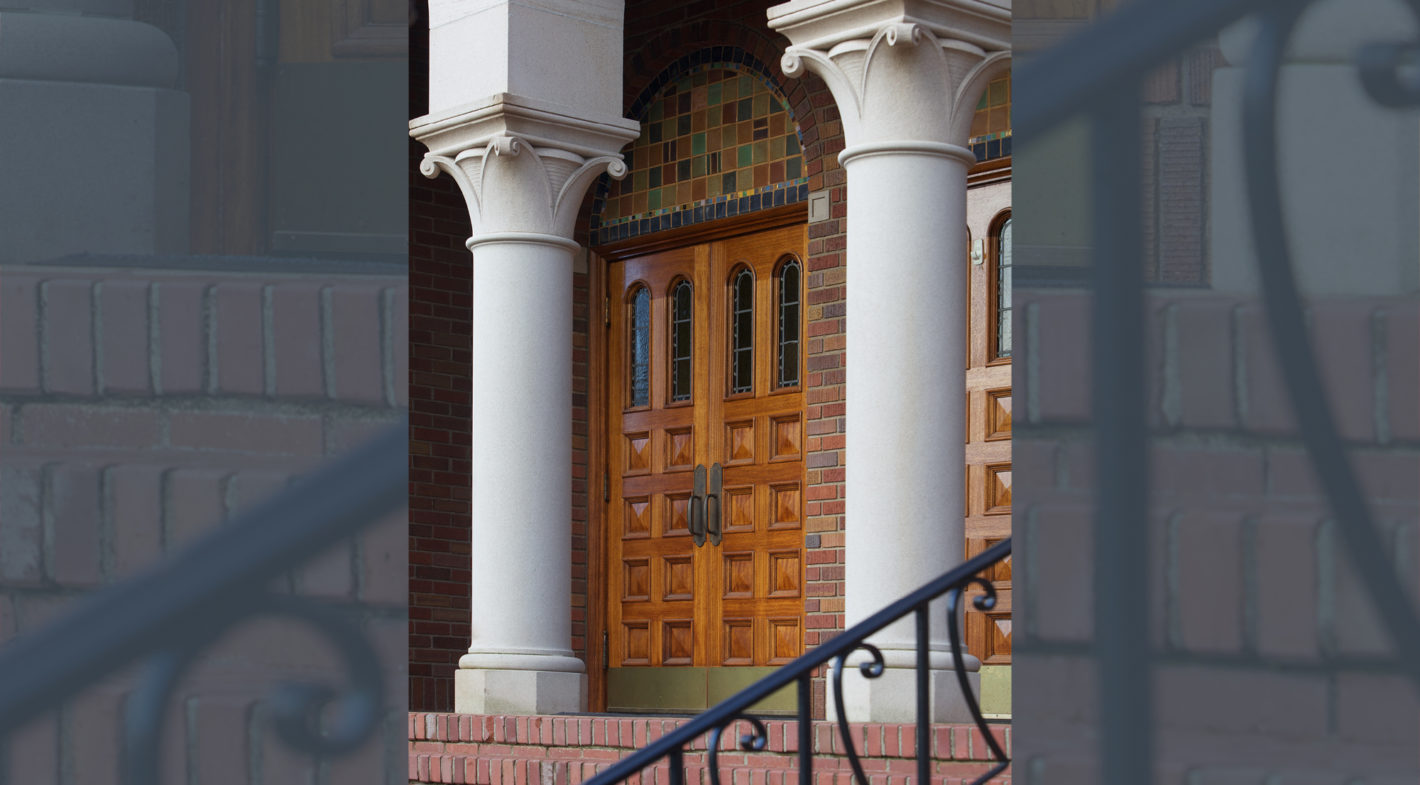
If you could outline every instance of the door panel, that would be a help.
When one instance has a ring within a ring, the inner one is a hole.
[[[966,372],[967,425],[965,450],[966,466],[966,558],[974,556],[1011,535],[1011,415],[1012,409],[1011,366],[1009,357],[999,357],[996,348],[995,310],[991,306],[998,294],[993,278],[1000,249],[994,235],[983,240],[984,264],[968,265],[968,366]],[[986,575],[997,590],[997,603],[991,611],[978,611],[969,601],[966,606],[965,631],[968,651],[987,665],[1008,665],[1011,661],[1011,563],[1009,558]],[[969,599],[979,595],[979,591],[967,595]]]
[[[608,453],[612,510],[606,519],[617,525],[608,535],[608,621],[609,661],[612,666],[690,665],[703,660],[694,630],[696,586],[703,583],[704,559],[692,543],[689,521],[694,467],[704,461],[704,413],[693,402],[703,398],[703,390],[694,390],[690,402],[670,402],[668,378],[670,344],[667,333],[671,286],[687,279],[698,289],[697,270],[705,268],[708,249],[690,247],[612,265],[608,281],[617,303],[611,310],[611,336],[608,389],[613,423]],[[638,403],[633,373],[636,356],[636,296],[643,290],[649,298],[645,352],[644,403]],[[704,325],[705,307],[699,307],[691,326]]]
[[[758,668],[786,662],[802,652],[803,580],[803,387],[776,385],[780,321],[777,272],[786,259],[802,265],[807,228],[799,226],[614,262],[609,266],[608,439],[609,496],[607,544],[608,654],[608,708],[641,710],[701,708],[738,677],[719,676],[719,668]],[[752,329],[752,383],[748,391],[732,392],[734,334],[730,277],[743,268],[754,274]],[[675,400],[673,356],[677,355],[673,290],[682,280],[692,285],[689,400]],[[695,505],[697,466],[710,484],[715,463],[721,468],[718,499],[720,541],[697,545],[691,529],[697,509],[713,512],[714,504]],[[640,350],[635,333],[637,291],[649,292],[647,348]],[[803,308],[799,305],[792,320],[794,336],[803,334]],[[683,668],[680,674],[636,672],[637,668]],[[684,705],[688,691],[703,696],[705,702],[691,708]],[[795,284],[795,302],[803,303],[801,274]],[[636,374],[639,359],[645,359],[646,373]],[[801,356],[792,360],[801,380]]]
[[[712,356],[725,359],[710,364],[710,388],[725,429],[717,432],[711,453],[724,457],[725,516],[724,539],[718,547],[723,562],[736,568],[717,571],[719,603],[709,608],[712,635],[718,634],[721,659],[715,665],[774,665],[796,657],[802,651],[803,491],[802,427],[804,404],[802,385],[781,387],[776,384],[778,357],[778,274],[781,264],[802,258],[805,227],[742,236],[716,244],[711,257],[712,267]],[[730,317],[733,309],[732,280],[744,268],[754,275],[753,388],[748,392],[733,392],[730,352],[734,332]],[[802,335],[802,311],[799,307],[797,335]]]

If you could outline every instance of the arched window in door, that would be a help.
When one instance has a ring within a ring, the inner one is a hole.
[[[730,394],[744,393],[753,391],[754,293],[755,285],[753,273],[747,266],[738,270],[731,278],[731,317]]]
[[[1006,213],[996,220],[993,233],[991,281],[991,356],[995,359],[1010,359],[1012,351],[1012,312],[1011,303],[1012,289],[1011,282],[1012,266],[1011,215]]]
[[[650,292],[646,286],[640,285],[633,290],[629,302],[630,319],[629,344],[630,375],[629,382],[629,399],[631,407],[649,406],[650,376]]]
[[[781,265],[777,277],[778,354],[776,387],[781,388],[799,386],[800,379],[801,268],[798,261],[790,258]]]
[[[669,377],[670,381],[670,402],[690,401],[692,393],[692,355],[693,333],[692,312],[693,294],[692,285],[689,281],[682,279],[671,287],[670,308],[670,337],[671,343]]]

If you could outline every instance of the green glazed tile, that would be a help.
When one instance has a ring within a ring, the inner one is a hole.
[[[752,145],[740,145],[738,149],[737,165],[740,167],[751,166],[754,162],[754,150]]]
[[[702,132],[693,135],[692,140],[691,151],[693,155],[703,155],[706,151],[706,134]]]

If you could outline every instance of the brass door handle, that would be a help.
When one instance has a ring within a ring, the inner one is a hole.
[[[717,462],[712,465],[709,471],[709,487],[705,499],[707,520],[705,524],[705,530],[711,545],[719,545],[722,539],[721,503],[722,487],[722,466]]]
[[[706,480],[706,468],[702,465],[697,465],[694,471],[694,488],[689,504],[688,513],[689,517],[688,526],[696,547],[703,546],[706,540],[706,512],[705,508]]]

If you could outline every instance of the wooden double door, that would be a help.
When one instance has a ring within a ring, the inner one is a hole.
[[[606,520],[607,709],[614,711],[693,711],[713,705],[767,670],[802,654],[804,593],[805,301],[804,297],[806,226],[797,225],[611,262],[608,273],[608,485]]]

